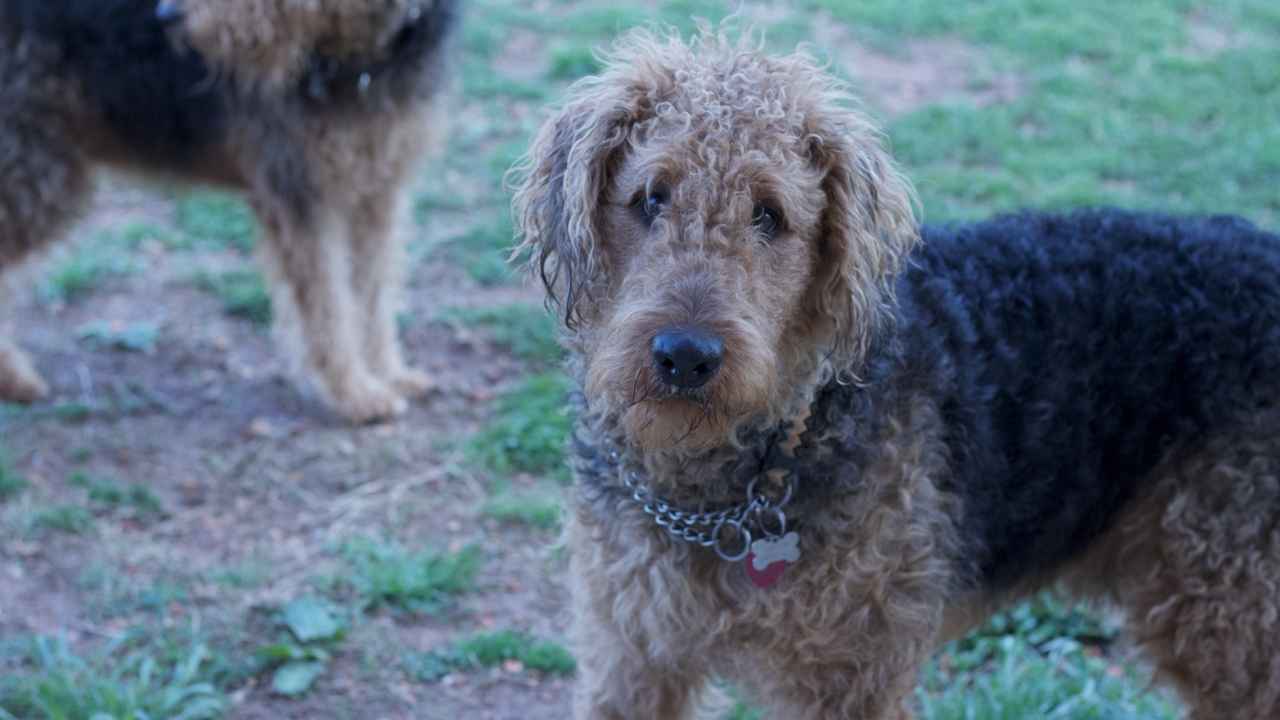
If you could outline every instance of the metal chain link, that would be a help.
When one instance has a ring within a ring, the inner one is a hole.
[[[785,532],[785,518],[780,510],[791,499],[793,486],[789,476],[783,498],[777,503],[755,493],[755,480],[749,484],[747,501],[720,510],[692,512],[679,509],[655,495],[645,487],[638,471],[622,471],[622,482],[645,513],[652,517],[655,523],[675,538],[694,545],[711,548],[724,560],[734,562],[744,559],[750,551],[752,543],[752,532],[748,526],[751,516],[760,517],[766,512],[773,511],[782,519],[782,528]],[[741,538],[741,548],[731,552],[722,545],[726,527],[733,529],[735,534]],[[617,452],[610,452],[615,461],[619,460]],[[760,534],[769,534],[767,530],[758,527]]]

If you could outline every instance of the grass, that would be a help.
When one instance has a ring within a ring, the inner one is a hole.
[[[260,274],[255,271],[245,270],[237,270],[218,273],[202,273],[196,276],[196,285],[220,298],[224,311],[229,315],[246,319],[259,326],[269,325],[272,316],[270,295]]]
[[[543,307],[524,304],[512,304],[477,308],[452,308],[442,313],[442,319],[451,324],[462,326],[484,328],[498,345],[503,347],[517,357],[544,368],[553,366],[563,359],[563,351],[556,340],[556,324],[554,319]]]
[[[825,8],[873,44],[891,49],[905,38],[959,37],[989,52],[1000,67],[1023,78],[1023,93],[1015,102],[982,107],[964,103],[934,104],[894,120],[888,129],[896,151],[919,188],[928,217],[938,219],[975,216],[1025,205],[1058,207],[1105,203],[1194,211],[1241,213],[1272,226],[1280,219],[1280,199],[1271,189],[1280,173],[1280,127],[1258,108],[1280,105],[1280,46],[1247,39],[1272,36],[1280,30],[1280,12],[1265,2],[1241,1],[1215,5],[1179,0],[1161,3],[1111,3],[1101,0],[1064,4],[1010,0],[975,3],[817,0],[811,4]],[[1191,11],[1241,33],[1241,39],[1217,52],[1195,52],[1190,35]]]
[[[522,491],[512,491],[508,487],[495,494],[485,505],[482,512],[500,522],[524,525],[543,530],[551,530],[560,526],[561,510],[559,496],[547,490],[534,492]]]
[[[454,242],[451,247],[451,258],[462,267],[473,280],[483,287],[490,287],[511,282],[514,277],[513,272],[506,259],[513,244],[514,231],[509,218],[492,223],[473,227]]]
[[[1163,695],[1145,688],[1145,679],[1123,666],[1089,654],[1086,647],[1071,639],[1054,639],[1041,649],[1016,636],[1004,636],[996,643],[995,654],[981,672],[944,672],[935,666],[928,670],[917,692],[921,720],[1021,720],[1028,718],[1075,720],[1173,720],[1179,716],[1173,704]]]
[[[136,483],[123,485],[107,479],[93,478],[82,472],[77,471],[71,475],[68,481],[71,485],[82,488],[87,491],[88,501],[105,510],[125,510],[138,519],[158,517],[164,515],[164,508],[158,497],[146,486]]]
[[[147,322],[119,325],[102,322],[93,322],[80,327],[76,332],[78,338],[94,346],[122,351],[149,354],[154,353],[160,333],[159,325]]]
[[[229,247],[247,253],[252,249],[257,231],[257,225],[252,212],[244,202],[237,198],[222,193],[200,192],[185,196],[178,202],[176,216],[178,227],[191,244],[216,248]]]
[[[143,578],[135,577],[121,563],[97,563],[86,568],[77,579],[77,585],[84,597],[87,614],[99,622],[127,620],[141,622],[148,622],[163,618],[173,609],[186,607],[192,600],[193,584],[192,579],[175,570],[168,571],[156,576]]]
[[[6,453],[0,447],[0,502],[5,502],[15,498],[29,487],[27,480],[14,469]]]
[[[447,650],[408,655],[404,663],[410,675],[421,681],[431,682],[451,673],[482,668],[505,667],[516,670],[530,670],[547,675],[564,676],[572,675],[576,669],[576,663],[570,652],[558,643],[538,639],[526,633],[512,630],[502,630],[478,634],[462,639]]]
[[[63,504],[36,510],[30,519],[30,527],[36,532],[51,531],[77,535],[85,534],[93,528],[94,518],[87,508],[77,505]]]
[[[379,543],[364,538],[346,543],[342,551],[353,571],[348,581],[355,590],[363,607],[369,610],[385,607],[416,613],[433,614],[447,608],[456,597],[472,589],[481,560],[481,551],[474,546],[455,553],[412,552],[394,543]]]
[[[566,471],[563,455],[571,423],[566,407],[567,381],[559,372],[531,375],[498,399],[495,416],[487,426],[467,443],[466,453],[470,460],[502,477],[515,473],[528,473],[537,475],[563,477]]]
[[[68,303],[76,301],[105,286],[110,280],[128,275],[136,271],[137,266],[117,235],[107,232],[102,232],[83,244],[70,249],[69,254],[54,264],[44,277],[39,287],[39,294],[45,302],[58,303]]]
[[[183,648],[176,656],[151,645],[133,649],[128,641],[115,641],[99,652],[86,657],[76,654],[66,642],[60,639],[41,637],[32,641],[19,668],[0,680],[0,720],[43,718],[50,720],[147,720],[153,718],[176,720],[210,720],[221,717],[228,705],[210,675],[210,652],[206,646],[195,642]]]

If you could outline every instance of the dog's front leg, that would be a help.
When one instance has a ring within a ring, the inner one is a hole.
[[[795,669],[794,675],[789,669],[779,668],[776,674],[755,687],[759,704],[766,707],[763,717],[769,720],[910,720],[913,716],[909,704],[910,694],[916,678],[916,672],[886,672],[888,668],[817,667],[807,666]]]
[[[707,670],[699,664],[705,659],[692,645],[699,639],[696,633],[678,629],[681,623],[671,622],[669,603],[674,602],[661,581],[661,572],[598,537],[571,518],[569,525],[570,572],[573,613],[572,641],[578,664],[573,716],[578,720],[684,720],[691,717],[707,678]]]
[[[704,682],[701,673],[655,660],[634,644],[635,638],[623,638],[617,627],[601,623],[599,618],[589,618],[579,614],[575,631],[577,637],[578,677],[574,701],[574,717],[578,720],[682,720],[692,717],[694,705]]]

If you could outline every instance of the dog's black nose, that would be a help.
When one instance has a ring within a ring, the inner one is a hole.
[[[723,362],[723,340],[716,335],[705,331],[689,328],[669,328],[656,335],[651,342],[652,357],[655,369],[662,381],[671,386],[684,389],[692,389],[705,385],[716,373]]]
[[[155,9],[155,17],[163,23],[171,23],[179,20],[182,16],[182,11],[177,0],[160,0]]]

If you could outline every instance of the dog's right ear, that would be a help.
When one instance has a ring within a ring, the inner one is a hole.
[[[568,329],[575,328],[591,301],[594,287],[604,279],[603,255],[600,251],[600,214],[610,182],[632,128],[642,114],[647,94],[635,85],[608,76],[583,79],[570,90],[571,102],[539,131],[527,156],[513,169],[512,176],[516,190],[513,201],[518,245],[512,257],[526,258],[531,272],[543,282],[549,304],[559,310]]]

